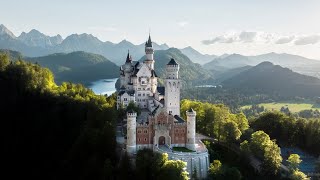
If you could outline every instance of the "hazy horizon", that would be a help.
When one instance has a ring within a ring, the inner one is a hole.
[[[272,52],[293,54],[320,60],[320,25],[317,21],[317,17],[320,17],[320,11],[316,8],[320,6],[320,1],[313,0],[305,2],[297,0],[285,0],[280,2],[275,0],[260,2],[247,0],[241,1],[212,1],[206,0],[198,2],[189,0],[182,2],[161,1],[157,2],[143,0],[138,2],[124,1],[101,1],[97,0],[88,2],[71,0],[67,2],[60,0],[53,2],[46,2],[35,0],[25,2],[13,1],[2,2],[4,8],[0,13],[0,24],[4,25],[17,36],[22,32],[28,32],[32,29],[36,29],[45,34],[52,36],[59,34],[64,38],[72,34],[89,33],[103,41],[117,43],[125,39],[135,44],[140,44],[145,41],[150,29],[153,41],[161,44],[166,43],[171,47],[182,48],[190,46],[204,54],[213,54],[218,55],[235,53],[245,55],[258,55]]]

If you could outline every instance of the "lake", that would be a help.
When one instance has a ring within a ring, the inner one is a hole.
[[[106,95],[104,94],[110,95],[116,91],[115,84],[118,78],[114,78],[112,79],[102,79],[92,82],[89,88],[92,89],[95,94],[100,95]]]

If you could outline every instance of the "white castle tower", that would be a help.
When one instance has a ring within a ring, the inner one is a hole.
[[[126,148],[128,153],[136,153],[136,121],[137,113],[131,110],[127,112],[127,143]]]
[[[173,115],[177,115],[180,116],[180,90],[181,84],[179,78],[179,64],[172,58],[168,64],[167,63],[166,70],[165,89],[165,107],[168,113]]]
[[[154,58],[153,60],[154,51],[152,45],[151,37],[149,33],[149,37],[148,40],[145,44],[145,46],[146,60],[143,62],[146,63],[150,68],[150,69],[154,70]]]
[[[187,112],[186,110],[187,122],[187,139],[186,146],[187,148],[195,151],[196,149],[196,144],[195,137],[196,131],[195,133],[196,125],[196,113],[191,107]]]

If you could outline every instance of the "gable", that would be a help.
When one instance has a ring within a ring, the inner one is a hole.
[[[151,71],[149,67],[145,64],[143,64],[137,73],[137,77],[151,77]]]

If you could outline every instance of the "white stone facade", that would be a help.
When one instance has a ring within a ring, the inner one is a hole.
[[[127,132],[126,149],[129,154],[134,154],[139,150],[145,148],[149,148],[159,152],[166,151],[171,159],[177,158],[187,162],[187,169],[190,175],[194,167],[198,168],[198,177],[206,177],[207,170],[209,166],[207,150],[204,145],[199,145],[200,142],[196,140],[196,112],[191,109],[186,112],[187,120],[183,120],[180,116],[180,94],[181,82],[179,76],[179,64],[172,58],[166,66],[166,73],[164,81],[165,87],[158,87],[158,77],[155,72],[154,65],[157,61],[153,59],[154,52],[150,36],[145,46],[146,58],[143,62],[133,62],[128,51],[127,58],[125,64],[120,67],[120,84],[121,88],[118,92],[117,101],[117,108],[126,108],[131,101],[141,109],[140,116],[131,110],[127,112]],[[175,147],[185,147],[193,151],[193,153],[176,153],[171,149]]]

